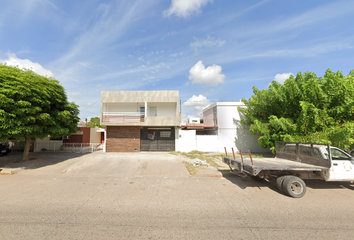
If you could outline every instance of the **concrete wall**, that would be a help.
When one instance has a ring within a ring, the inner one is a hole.
[[[217,135],[196,135],[196,150],[204,152],[218,152],[219,150],[219,139]]]
[[[93,128],[91,128],[90,131],[90,143],[101,143],[101,132],[96,132],[100,129],[97,127]]]
[[[190,152],[196,150],[204,152],[218,152],[218,136],[214,135],[196,135],[196,130],[179,130],[178,133],[178,137],[175,142],[176,144],[176,151],[185,152]]]
[[[178,111],[176,111],[177,103],[150,103],[150,101],[147,105],[148,109],[147,110],[147,116],[149,116],[149,107],[156,107],[157,109],[157,117],[174,117],[178,116]]]
[[[180,117],[146,117],[145,120],[146,121],[142,124],[138,124],[136,125],[143,126],[179,126],[180,124]],[[133,125],[132,123],[131,125]]]
[[[238,149],[235,143],[236,133],[236,128],[228,129],[225,128],[221,129],[219,127],[218,131],[219,141],[219,149],[218,151],[223,153],[224,151],[224,147],[226,147],[227,151],[230,152],[231,152],[231,148],[234,148],[235,151],[239,151],[236,149]]]
[[[105,105],[106,107],[104,110],[104,112],[140,112],[140,107],[144,107],[146,105],[143,103],[131,103],[127,102],[129,103],[108,103]]]
[[[51,138],[47,137],[43,139],[36,139],[34,143],[34,152],[39,152],[43,149],[45,149],[48,151],[58,151],[63,143],[63,140],[51,140],[49,139]]]
[[[235,129],[236,127],[234,123],[234,119],[239,120],[240,120],[240,116],[237,109],[238,105],[234,105],[230,106],[217,106],[217,113],[218,125],[219,129],[222,128],[231,128]]]
[[[178,134],[176,134],[175,146],[175,150],[177,151],[184,152],[189,152],[197,149],[196,146],[196,130],[178,130]]]
[[[258,138],[260,137],[249,132],[249,128],[250,127],[241,125],[242,126],[237,127],[236,131],[235,144],[237,148],[243,150],[241,151],[246,151],[251,150],[251,152],[258,153],[270,153],[272,152],[268,149],[263,149],[258,143]]]
[[[107,126],[106,148],[106,152],[129,152],[140,151],[140,127],[135,127],[129,126],[125,127],[119,126]]]
[[[121,102],[125,103],[130,102],[134,103],[141,102],[175,102],[179,103],[179,91],[102,91],[101,94],[101,103],[116,103]]]

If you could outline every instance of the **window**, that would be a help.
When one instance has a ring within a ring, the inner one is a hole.
[[[322,158],[321,154],[318,148],[313,148],[313,157],[311,154],[311,147],[305,146],[299,146],[299,154],[305,156],[320,158]],[[284,152],[290,154],[296,154],[296,146],[294,145],[288,145],[287,147],[286,145]]]
[[[171,136],[171,131],[160,131],[160,138],[170,138]]]
[[[300,155],[311,156],[311,147],[308,147],[300,146]],[[318,149],[317,148],[313,148],[314,157],[319,158],[321,158],[321,155]]]
[[[213,119],[214,125],[215,125],[219,124],[217,122],[217,109],[215,106],[213,109]]]
[[[336,149],[330,149],[333,161],[334,160],[351,160],[351,158],[349,156],[342,152]]]
[[[296,148],[296,146],[286,146],[285,149],[285,151],[283,152],[291,154],[296,154],[296,150],[295,152]]]
[[[140,122],[144,122],[145,112],[145,107],[140,107]]]

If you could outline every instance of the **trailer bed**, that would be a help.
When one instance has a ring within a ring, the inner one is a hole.
[[[330,168],[321,166],[305,163],[279,158],[253,158],[253,165],[251,159],[244,159],[242,163],[242,158],[235,158],[237,159],[225,157],[223,158],[223,162],[239,170],[242,169],[246,172],[253,175],[257,175],[260,171],[264,170],[283,171],[326,171]]]
[[[253,158],[254,166],[266,170],[295,170],[316,171],[320,171],[327,170],[330,168],[309,164],[307,163],[297,162],[285,159],[277,158]],[[245,160],[245,166],[246,164],[251,166],[252,164],[250,160]]]

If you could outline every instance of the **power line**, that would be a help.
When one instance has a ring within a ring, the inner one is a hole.
[[[81,110],[83,111],[97,115],[101,115],[96,113],[95,113],[85,110]]]
[[[99,101],[100,101],[100,99],[98,100],[89,106],[81,110],[82,111],[88,108],[93,106],[93,105]]]

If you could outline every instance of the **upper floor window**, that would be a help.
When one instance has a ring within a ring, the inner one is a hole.
[[[213,119],[214,125],[217,125],[217,109],[215,106],[213,109]]]

